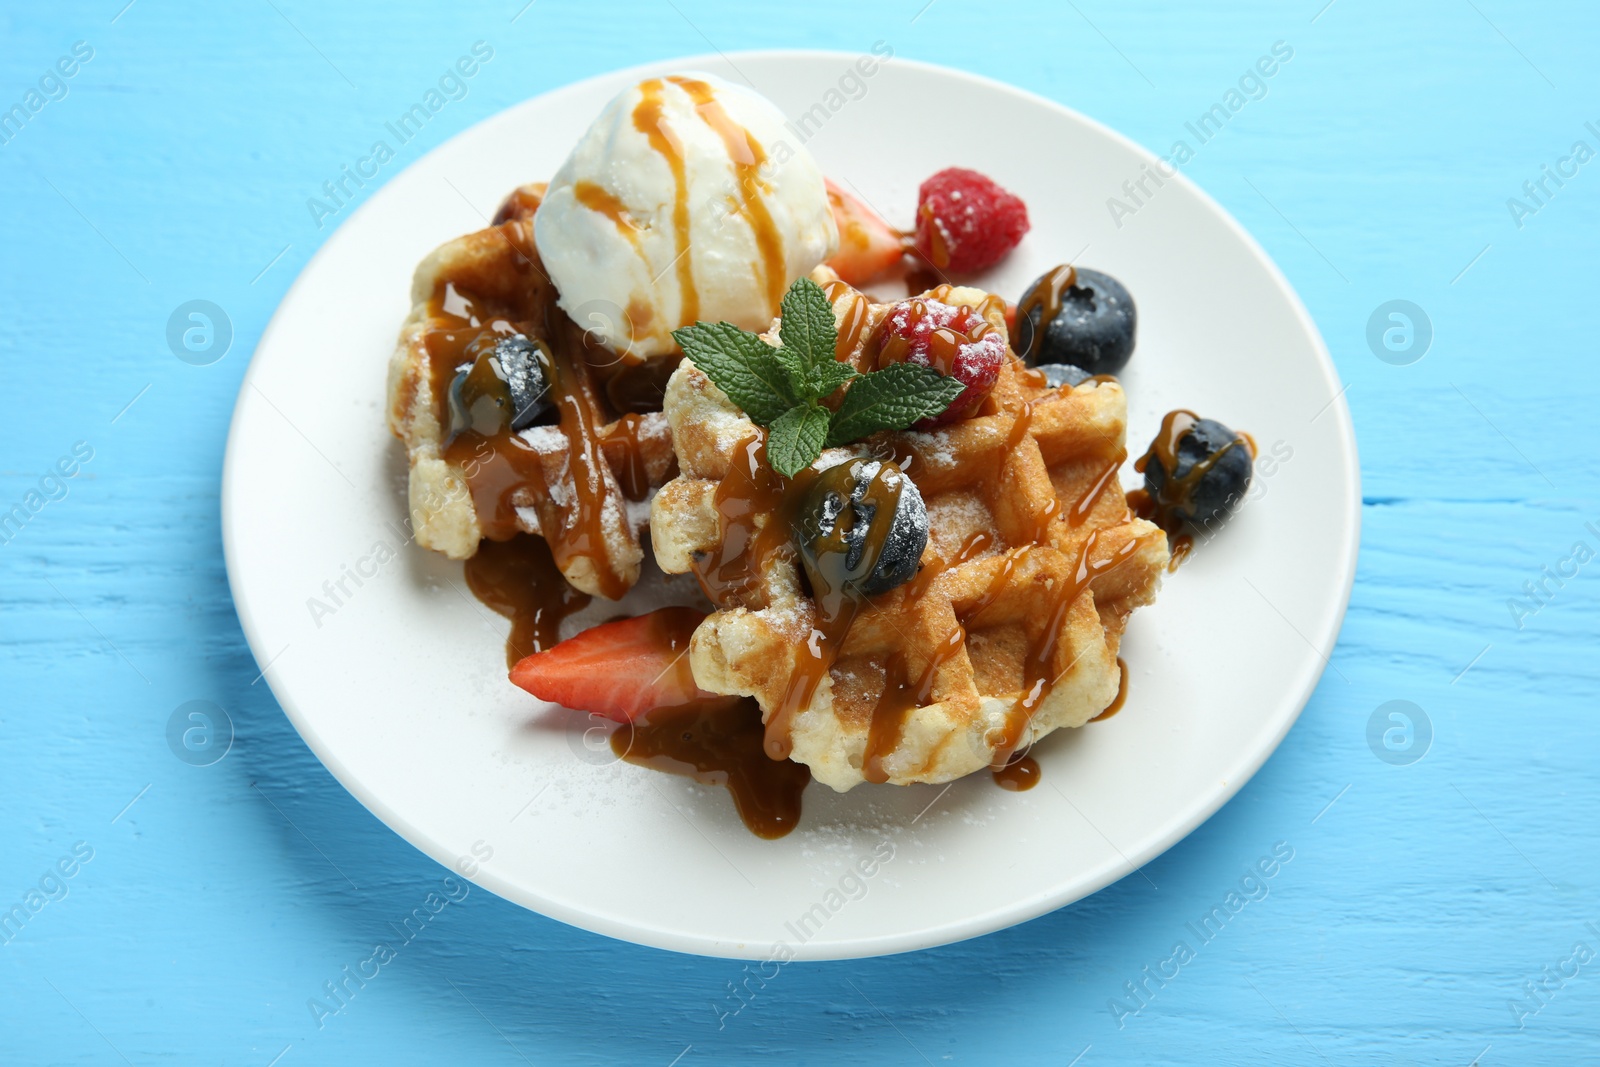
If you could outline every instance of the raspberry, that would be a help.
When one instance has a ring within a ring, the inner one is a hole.
[[[969,417],[991,390],[1008,353],[1004,337],[972,308],[962,305],[951,306],[931,297],[919,297],[894,305],[875,329],[866,348],[865,355],[875,369],[903,361],[930,367],[963,383],[967,387],[942,414],[915,424],[914,429],[925,430]]]
[[[981,271],[995,264],[1020,241],[1030,228],[1025,203],[982,174],[962,168],[947,168],[926,180],[920,185],[915,234],[915,248],[938,269],[961,273]]]

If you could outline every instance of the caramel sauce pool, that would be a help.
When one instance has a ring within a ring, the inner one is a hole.
[[[556,566],[548,545],[540,536],[522,533],[506,541],[481,541],[477,552],[464,563],[465,580],[475,597],[492,610],[510,619],[513,624],[505,645],[507,666],[513,666],[527,655],[549,649],[559,641],[559,627],[564,619],[588,605],[592,598],[567,583]]]
[[[660,712],[650,720],[619,727],[609,738],[613,753],[631,763],[690,777],[702,783],[727,786],[741,820],[757,837],[779,839],[793,831],[799,823],[803,793],[811,778],[808,767],[787,760],[775,761],[766,756],[760,708],[751,698],[722,698]]]
[[[1041,777],[1041,770],[1038,763],[1030,756],[1021,756],[1008,763],[1003,767],[991,770],[993,781],[1003,789],[1014,792],[1026,791],[1037,785]]]

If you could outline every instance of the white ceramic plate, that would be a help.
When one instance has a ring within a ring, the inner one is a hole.
[[[244,631],[279,701],[312,750],[359,800],[412,844],[491,891],[561,921],[631,941],[687,952],[746,958],[849,958],[924,948],[993,931],[1070,903],[1126,875],[1182,838],[1233,795],[1281,741],[1321,675],[1346,607],[1358,546],[1358,466],[1350,422],[1329,357],[1313,323],[1279,270],[1231,217],[1185,179],[1170,179],[1118,229],[1105,203],[1153,157],[1126,139],[1057,104],[972,75],[896,59],[852,82],[853,55],[777,52],[686,59],[605,75],[529,100],[458,135],[391,179],[337,229],[292,287],[260,343],[237,401],[224,473],[224,539],[230,581]],[[1115,718],[1051,737],[1035,749],[1044,781],[1028,793],[1003,792],[984,774],[943,787],[862,786],[844,796],[812,783],[800,829],[778,842],[757,839],[740,824],[725,790],[613,760],[579,715],[544,706],[507,683],[501,642],[507,626],[466,594],[460,567],[402,542],[404,459],[384,423],[384,368],[407,305],[411,269],[435,245],[485,225],[501,197],[520,182],[547,179],[605,101],[637,78],[688,68],[748,79],[791,117],[811,112],[808,145],[829,175],[848,181],[895,222],[909,224],[920,180],[946,165],[974,165],[1027,200],[1034,229],[986,283],[1013,301],[1042,270],[1067,259],[1116,274],[1134,294],[1140,313],[1138,349],[1123,379],[1131,403],[1129,444],[1137,455],[1169,408],[1185,406],[1250,432],[1277,467],[1258,470],[1250,504],[1166,584],[1158,603],[1135,616],[1124,644],[1132,695]],[[935,103],[943,126],[981,134],[932,137],[915,117]]]

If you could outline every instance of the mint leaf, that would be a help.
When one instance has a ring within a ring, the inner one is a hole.
[[[759,423],[770,424],[800,400],[786,371],[771,348],[757,336],[726,322],[700,323],[673,331],[673,336],[689,358],[735,403]]]
[[[864,376],[836,358],[837,325],[824,291],[807,277],[796,280],[783,298],[779,331],[782,347],[771,347],[758,336],[726,322],[701,322],[672,332],[687,357],[755,422],[767,427],[767,462],[784,477],[792,477],[815,460],[824,446],[842,445],[882,430],[898,430],[942,413],[965,390],[962,382],[918,364],[898,363]],[[817,403],[848,383],[849,388],[835,413]]]
[[[931,368],[909,363],[898,363],[854,379],[833,419],[826,440],[828,446],[841,445],[878,431],[903,429],[913,423],[942,413],[964,390],[965,386],[957,379],[945,376]]]
[[[768,351],[772,353],[786,375],[792,394],[799,399],[812,399],[813,395],[808,383],[810,369],[803,359],[792,349],[786,346],[775,348],[768,346]]]
[[[809,465],[819,456],[829,429],[829,411],[813,403],[807,403],[793,407],[773,421],[769,428],[766,443],[767,460],[774,470],[788,479]]]
[[[841,385],[859,375],[849,363],[829,361],[814,367],[807,383],[807,388],[811,396],[822,399],[830,395]]]
[[[837,327],[832,308],[823,290],[808,278],[802,277],[796,280],[783,297],[781,307],[780,335],[784,348],[790,351],[806,374],[800,381],[810,381],[810,372],[824,363],[834,361],[837,336]]]

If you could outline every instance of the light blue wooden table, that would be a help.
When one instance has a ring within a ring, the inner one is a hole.
[[[1295,1063],[1566,1064],[1600,1056],[1600,727],[1597,723],[1600,481],[1596,468],[1600,165],[1599,14],[1591,4],[1461,0],[1257,2],[1218,15],[1181,3],[814,2],[772,8],[712,0],[436,4],[283,0],[7,3],[0,19],[0,109],[21,105],[0,137],[1,511],[19,515],[0,537],[0,916],[22,907],[0,943],[0,1062],[8,1064],[669,1063]],[[735,1018],[717,1019],[738,964],[641,949],[570,929],[475,890],[439,917],[336,1014],[318,1019],[306,1007],[437,885],[443,873],[367,813],[313,759],[273,702],[243,641],[223,574],[218,522],[221,451],[236,390],[257,338],[291,280],[324,238],[305,204],[476,40],[495,56],[390,165],[389,175],[456,131],[536,92],[644,59],[757,47],[866,48],[881,38],[901,54],[1000,77],[1078,108],[1162,152],[1278,40],[1295,56],[1187,167],[1277,258],[1318,320],[1347,386],[1363,456],[1364,546],[1351,608],[1330,672],[1285,744],[1231,804],[1145,871],[1037,922],[941,950],[863,962],[790,966]],[[1173,979],[1152,978],[1178,939],[1280,841],[1294,857]],[[226,706],[238,731],[231,753],[210,767],[176,759],[167,724],[192,699]],[[167,323],[195,299],[220,305],[233,332],[224,358],[203,367],[175,358]],[[1392,299],[1420,306],[1433,336],[1420,362],[1421,333],[1369,345],[1369,319]],[[1416,705],[1405,725],[1375,711],[1397,699]]]

